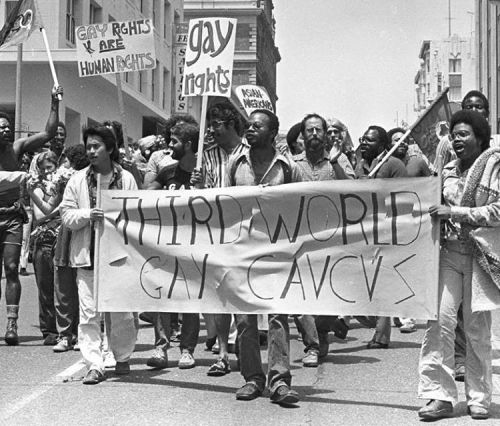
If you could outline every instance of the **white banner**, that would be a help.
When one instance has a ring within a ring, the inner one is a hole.
[[[151,18],[132,21],[122,22],[112,22],[82,26],[77,27],[75,31],[76,39],[77,56],[79,76],[82,77],[123,72],[137,71],[154,69],[156,65],[155,43],[153,27]]]
[[[238,187],[202,190],[166,191],[103,191],[102,197],[106,220],[100,241],[98,307],[102,311],[130,311],[286,313],[402,316],[425,319],[437,317],[439,226],[432,224],[427,208],[439,200],[439,178],[422,178],[311,182],[268,187]]]

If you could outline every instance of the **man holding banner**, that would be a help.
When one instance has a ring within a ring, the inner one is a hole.
[[[28,137],[14,140],[10,118],[7,114],[0,113],[0,246],[6,277],[7,330],[5,336],[5,340],[8,345],[17,345],[19,341],[17,331],[17,322],[21,292],[21,286],[18,275],[18,269],[22,244],[23,222],[28,220],[21,201],[20,189],[25,183],[25,173],[18,172],[23,153],[30,151],[35,151],[55,136],[59,119],[59,97],[62,96],[63,90],[61,86],[54,86],[52,90],[52,97],[51,108],[45,130]]]
[[[72,230],[70,246],[69,261],[72,267],[77,268],[77,279],[80,311],[79,342],[82,355],[89,369],[82,384],[95,385],[105,380],[101,330],[101,316],[97,309],[96,299],[94,295],[94,272],[95,228],[104,222],[104,214],[98,203],[101,189],[110,189],[137,190],[137,185],[132,175],[117,164],[118,156],[118,149],[114,135],[106,126],[101,125],[84,129],[83,137],[90,165],[72,176],[67,184],[60,207],[63,224]],[[112,312],[107,314],[109,318],[110,329],[108,331],[110,346],[116,360],[115,374],[126,374],[130,372],[129,360],[134,349],[137,333],[133,312]]]
[[[231,186],[262,185],[277,185],[303,181],[297,165],[289,160],[274,149],[273,144],[279,128],[278,118],[271,112],[267,110],[256,110],[249,117],[248,128],[245,135],[250,147],[249,152],[244,152],[232,158],[229,163],[229,174],[228,179]],[[283,405],[293,404],[299,401],[299,395],[290,388],[291,382],[289,355],[289,336],[288,315],[269,314],[268,361],[268,383],[271,401]],[[257,321],[257,315],[251,314],[237,314],[236,318],[239,340],[240,371],[247,383],[236,392],[236,400],[252,400],[261,395],[264,389],[266,378],[262,369]]]

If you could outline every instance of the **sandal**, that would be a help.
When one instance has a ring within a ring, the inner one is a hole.
[[[228,360],[224,358],[219,358],[209,369],[207,373],[208,376],[222,376],[231,372],[231,369]]]

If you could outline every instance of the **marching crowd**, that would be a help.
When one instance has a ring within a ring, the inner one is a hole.
[[[208,109],[202,169],[196,169],[199,134],[198,122],[190,115],[173,115],[167,122],[164,134],[144,137],[128,149],[123,140],[120,123],[108,121],[83,129],[82,143],[66,143],[66,130],[57,113],[62,87],[54,87],[46,130],[15,141],[9,116],[0,113],[0,247],[6,278],[5,295],[8,321],[5,342],[9,345],[19,344],[17,329],[21,288],[18,273],[25,274],[27,258],[32,258],[39,295],[39,320],[44,342],[57,353],[79,348],[88,368],[83,384],[97,384],[106,379],[105,367],[114,366],[115,374],[128,374],[137,336],[138,314],[130,312],[97,313],[93,289],[94,227],[105,219],[97,200],[98,188],[125,190],[141,189],[179,191],[230,186],[278,185],[296,182],[352,179],[421,177],[439,174],[442,180],[442,203],[430,207],[429,214],[442,222],[439,291],[439,319],[428,322],[422,346],[419,365],[419,397],[430,401],[417,413],[423,421],[452,416],[457,397],[456,381],[465,381],[468,409],[472,419],[488,418],[492,394],[491,335],[491,310],[500,307],[500,265],[494,243],[500,224],[500,151],[490,130],[488,99],[478,91],[469,92],[462,101],[462,109],[452,116],[448,132],[437,146],[436,159],[432,164],[415,144],[406,137],[388,159],[385,154],[406,134],[403,128],[387,130],[377,125],[368,126],[355,150],[347,127],[337,119],[326,119],[315,113],[308,114],[288,132],[285,139],[278,137],[279,117],[267,110],[255,110],[246,121],[229,102],[213,103]],[[291,387],[288,315],[270,314],[266,317],[249,314],[203,314],[208,336],[205,346],[219,355],[206,374],[218,377],[230,373],[229,353],[235,351],[244,384],[236,393],[237,400],[253,400],[262,394],[267,384],[271,401],[284,405],[296,404],[300,397]],[[334,311],[331,316],[294,315],[294,320],[304,342],[304,367],[316,367],[329,352],[328,332],[345,339],[351,320],[376,329],[367,349],[389,349],[392,320],[406,333],[417,331],[414,318],[336,316]],[[154,349],[146,365],[156,369],[168,368],[167,350],[173,340],[179,341],[181,356],[177,365],[180,369],[195,367],[194,351],[201,331],[199,313],[143,313],[138,316],[154,325]],[[260,346],[267,342],[268,372],[263,371]]]

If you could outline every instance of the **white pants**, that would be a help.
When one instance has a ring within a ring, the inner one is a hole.
[[[439,286],[440,290],[439,316],[437,321],[429,321],[422,345],[420,356],[419,369],[420,377],[418,391],[419,398],[428,399],[434,399],[456,403],[458,395],[454,375],[455,367],[454,352],[455,330],[457,322],[457,313],[461,303],[463,307],[464,326],[466,336],[465,389],[468,406],[475,405],[488,409],[491,403],[492,387],[491,332],[491,312],[471,312],[471,293],[472,267],[474,260],[471,253],[465,250],[456,242],[441,250]]]
[[[100,314],[96,310],[96,305],[93,293],[93,271],[78,268],[77,273],[77,278],[79,298],[80,316],[80,320],[78,337],[81,353],[89,369],[94,369],[104,372],[104,366],[102,348],[102,339]],[[136,323],[133,313],[125,312],[114,312],[105,314],[109,317],[110,328],[108,336],[110,348],[117,362],[124,362],[129,360],[133,352],[135,346],[137,335]]]

